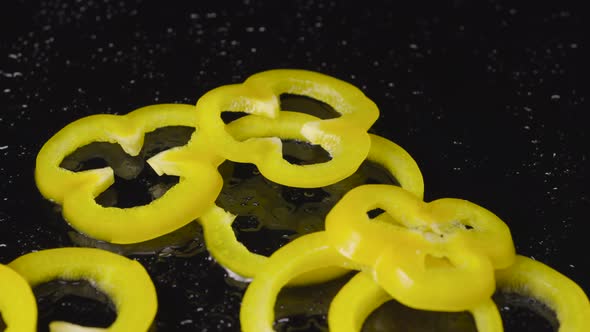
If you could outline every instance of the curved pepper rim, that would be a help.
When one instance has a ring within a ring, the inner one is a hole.
[[[330,330],[341,332],[356,332],[361,331],[363,324],[370,314],[384,303],[393,298],[365,272],[361,271],[345,284],[331,302],[328,314],[328,322]],[[503,332],[503,327],[501,317],[497,308],[493,301],[489,298],[473,308],[468,310],[473,316],[478,332]]]
[[[326,231],[329,235],[328,240],[341,254],[357,263],[374,270],[376,281],[403,304],[418,309],[444,311],[463,311],[473,307],[484,298],[490,297],[494,293],[495,285],[493,270],[497,267],[489,256],[496,255],[503,264],[514,260],[514,249],[508,228],[501,220],[490,213],[477,213],[486,220],[471,220],[472,230],[466,230],[460,222],[462,216],[474,209],[478,211],[484,209],[466,201],[447,199],[437,201],[433,204],[423,202],[400,187],[388,185],[364,185],[352,189],[336,204],[326,217]],[[469,241],[469,234],[476,234],[480,232],[485,233],[486,238],[483,242],[496,244],[496,248],[480,244],[473,245],[474,241]],[[366,212],[380,207],[387,212],[382,214],[389,222],[370,219]]]
[[[211,152],[207,146],[201,143],[200,133],[195,132],[187,145],[167,150],[151,158],[147,162],[159,175],[166,174],[179,176],[181,180],[161,197],[146,205],[129,208],[102,207],[93,199],[115,182],[112,168],[108,167],[80,172],[74,172],[61,168],[60,164],[63,159],[78,148],[92,142],[103,141],[120,144],[124,151],[131,155],[137,155],[141,150],[145,133],[164,127],[178,125],[195,127],[195,106],[178,104],[163,104],[144,107],[124,115],[94,115],[80,119],[66,126],[46,142],[37,156],[35,175],[36,183],[43,196],[63,206],[62,213],[67,222],[79,231],[93,238],[119,244],[136,243],[155,238],[177,229],[196,219],[213,205],[222,185],[222,180],[216,168],[224,160]],[[195,186],[201,190],[194,191]]]
[[[378,119],[379,111],[375,104],[353,85],[326,75],[302,70],[279,69],[262,72],[249,77],[245,82],[216,88],[206,93],[197,101],[197,116],[201,129],[210,140],[219,146],[223,157],[234,162],[254,163],[266,178],[283,185],[305,188],[316,188],[334,183],[352,174],[369,153],[370,141],[366,131]],[[233,137],[221,118],[221,113],[226,111],[249,113],[266,120],[280,119],[284,111],[280,110],[279,95],[286,94],[297,94],[317,99],[332,106],[341,116],[333,119],[309,121],[301,129],[301,134],[309,143],[321,145],[333,158],[328,162],[302,166],[293,165],[284,160],[281,153],[281,142],[275,138],[252,138],[242,141]],[[355,142],[353,149],[350,142]]]
[[[268,258],[264,256],[250,252],[243,244],[238,241],[231,226],[236,216],[218,207],[215,207],[206,212],[199,220],[203,227],[207,246],[211,254],[221,265],[244,278],[248,279],[254,277],[259,271]],[[396,144],[384,138],[371,134],[371,148],[367,160],[374,162],[385,168],[402,185],[418,197],[423,198],[424,186],[421,173],[416,163],[406,151]],[[291,139],[304,140],[299,131],[304,124],[317,118],[305,114],[283,111],[281,118],[273,120],[273,125],[267,126],[267,121],[258,117],[248,116],[239,119],[229,124],[228,129],[234,136],[245,139],[254,136],[272,136],[284,139]],[[289,285],[297,285],[315,283],[332,279],[345,273],[339,269],[332,270],[328,269],[301,276],[293,280]]]
[[[117,318],[110,327],[104,329],[96,328],[89,328],[66,322],[50,322],[50,328],[51,332],[86,331],[109,331],[113,332],[146,331],[150,328],[157,311],[157,297],[155,288],[145,268],[139,262],[103,250],[91,248],[60,248],[44,250],[22,255],[7,265],[22,276],[31,287],[56,279],[71,280],[88,280],[111,299],[117,309]]]
[[[590,331],[590,302],[588,297],[580,287],[569,278],[548,266],[525,256],[517,255],[515,263],[508,268],[496,271],[497,286],[499,290],[506,291],[534,298],[544,303],[556,312],[560,326],[558,332],[575,331]]]
[[[36,332],[37,310],[37,305],[36,300],[31,288],[25,279],[18,273],[8,266],[0,264],[0,311],[4,322],[7,327],[5,332]]]

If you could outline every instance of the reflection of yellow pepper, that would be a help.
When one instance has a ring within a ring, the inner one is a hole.
[[[11,262],[9,266],[26,279],[31,287],[56,279],[71,280],[88,280],[100,290],[110,297],[116,308],[117,318],[110,327],[104,329],[98,328],[88,328],[65,322],[50,322],[50,331],[55,332],[94,331],[118,331],[122,332],[135,331],[147,331],[151,325],[157,310],[157,301],[155,289],[147,273],[141,264],[133,260],[102,250],[87,248],[61,248],[45,250],[24,255]]]
[[[251,252],[237,240],[231,225],[235,217],[219,208],[214,208],[199,219],[203,225],[208,249],[214,258],[221,264],[232,271],[244,277],[254,277],[260,270],[267,258]],[[233,122],[227,126],[228,131],[232,136],[241,141],[253,137],[279,137],[283,139],[304,140],[300,130],[305,124],[319,119],[307,114],[283,111],[278,119],[266,119],[261,117],[251,116],[244,117]],[[420,198],[423,194],[424,186],[419,168],[409,154],[396,144],[376,135],[371,135],[371,148],[367,159],[382,166],[399,181],[399,183]],[[326,280],[341,274],[340,270],[323,270],[295,279],[294,284],[304,284]]]
[[[320,187],[334,183],[354,173],[368,154],[370,141],[367,131],[377,118],[379,113],[376,105],[354,86],[334,78],[317,73],[300,70],[272,70],[253,75],[241,84],[227,85],[211,90],[200,98],[197,103],[197,113],[199,128],[222,155],[226,159],[237,162],[256,164],[261,173],[267,178],[282,185],[304,188]],[[307,142],[321,145],[333,158],[328,162],[302,166],[291,164],[282,158],[281,141],[275,137],[254,137],[244,140],[233,136],[221,119],[221,113],[226,111],[249,113],[267,120],[280,119],[283,113],[280,109],[279,98],[281,94],[295,94],[313,98],[332,106],[336,112],[340,113],[340,117],[334,119],[309,121],[297,129]]]
[[[210,147],[199,147],[199,133],[195,133],[188,145],[172,149],[174,153],[167,151],[151,158],[148,162],[160,175],[163,173],[180,177],[180,182],[159,198],[146,205],[129,208],[102,207],[93,199],[109,187],[114,181],[113,170],[109,167],[74,173],[59,166],[63,159],[78,148],[93,142],[100,141],[118,143],[129,155],[137,155],[141,150],[145,133],[167,126],[195,126],[196,121],[194,105],[165,104],[145,107],[123,116],[109,115],[95,115],[80,119],[68,125],[52,137],[43,147],[37,157],[35,175],[37,186],[44,196],[55,203],[63,205],[63,216],[74,228],[94,238],[115,243],[133,243],[148,240],[170,232],[183,226],[200,216],[204,211],[212,206],[222,186],[222,180],[216,169],[222,159],[206,151],[211,151]]]
[[[545,304],[556,312],[559,323],[559,332],[573,332],[590,331],[590,303],[588,297],[578,285],[568,278],[544,264],[523,256],[517,256],[515,263],[508,268],[496,271],[496,277],[499,290],[535,299]]]
[[[508,267],[514,260],[514,249],[508,227],[492,213],[470,202],[456,199],[442,199],[426,204],[413,195],[396,186],[380,185],[365,185],[353,189],[342,198],[326,217],[326,230],[329,242],[344,256],[374,271],[376,280],[385,290],[403,304],[417,309],[449,311],[463,311],[475,307],[481,300],[491,296],[495,288],[493,269]],[[384,209],[381,219],[371,220],[366,212],[376,208]]]
[[[27,282],[24,278],[7,266],[0,264],[0,313],[4,322],[7,327],[5,332],[36,332],[37,308],[35,298],[31,289]]]
[[[361,331],[363,323],[370,313],[384,303],[391,299],[391,296],[380,286],[365,272],[359,272],[356,276],[351,279],[338,293],[331,303],[328,315],[328,322],[331,331],[346,332],[356,332]],[[492,300],[489,298],[484,300],[475,307],[469,310],[473,316],[478,332],[501,332],[503,329],[501,318],[497,308]]]

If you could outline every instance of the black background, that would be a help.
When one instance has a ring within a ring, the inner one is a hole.
[[[588,93],[586,44],[581,8],[561,1],[546,5],[535,2],[510,5],[511,1],[440,1],[403,8],[395,2],[278,1],[202,2],[129,1],[3,1],[0,25],[0,262],[4,263],[33,250],[68,245],[67,238],[47,221],[47,214],[33,181],[34,158],[44,142],[67,123],[93,113],[126,113],[141,106],[162,102],[194,103],[204,92],[220,85],[240,82],[253,73],[274,68],[302,68],[329,74],[357,85],[380,107],[381,117],[371,130],[400,144],[416,159],[424,174],[427,201],[442,197],[460,197],[482,205],[500,216],[511,228],[517,251],[547,264],[575,280],[588,294],[590,287],[587,228],[589,206],[587,104]],[[160,301],[159,330],[236,330],[240,292],[224,284],[224,272],[203,254],[191,260],[142,258],[158,288]]]

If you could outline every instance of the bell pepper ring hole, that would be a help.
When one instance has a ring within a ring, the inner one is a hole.
[[[367,332],[390,331],[443,331],[466,332],[478,332],[472,315],[468,312],[440,312],[417,310],[406,306],[394,300],[390,300],[379,307],[371,313],[364,323],[361,332]]]
[[[328,162],[332,159],[329,153],[320,146],[311,144],[303,141],[289,140],[282,139],[282,145],[283,159],[294,165],[305,165]],[[311,115],[323,120],[337,118],[341,115],[329,105],[318,100],[306,96],[291,94],[280,94],[280,104],[281,110],[303,113]]]
[[[332,159],[329,153],[320,146],[311,144],[303,141],[281,139],[282,147],[283,159],[294,165],[307,165],[327,162]]]
[[[367,212],[367,216],[371,219],[373,219],[386,212],[384,210],[380,208],[376,208],[368,211]]]
[[[337,118],[341,116],[333,107],[321,101],[305,96],[293,94],[280,94],[280,104],[281,110],[305,113],[314,116],[323,120]]]
[[[49,323],[55,321],[65,321],[84,326],[105,328],[111,325],[115,320],[117,316],[114,304],[110,300],[108,296],[99,290],[86,280],[68,281],[58,279],[47,282],[34,287],[33,291],[37,300],[39,314],[38,327],[38,331],[45,332],[49,332]]]
[[[248,115],[248,113],[244,112],[239,112],[225,111],[221,113],[221,118],[224,123],[226,125],[240,118]]]
[[[376,222],[385,222],[399,227],[406,228],[406,226],[396,220],[382,208],[377,207],[375,208],[370,210],[366,212],[368,218],[373,221]]]
[[[267,227],[263,227],[261,223],[256,216],[237,216],[232,225],[237,240],[248,248],[251,252],[268,257],[279,248],[288,243],[296,232],[287,230],[275,229],[271,229]],[[266,241],[261,240],[266,238]]]
[[[275,319],[274,330],[278,332],[297,331],[328,331],[327,318],[327,314],[332,300],[340,289],[350,280],[354,273],[351,273],[327,282],[308,286],[286,287],[281,290],[277,298],[275,305]]]
[[[511,292],[507,292],[502,290],[497,290],[492,298],[498,307],[506,331],[524,331],[551,332],[559,330],[559,322],[556,313],[544,303],[532,298]]]
[[[115,177],[114,184],[94,199],[100,206],[124,208],[145,205],[165,194],[165,192],[179,182],[179,177],[166,175],[158,176],[152,168],[146,164],[146,160],[160,152],[174,147],[186,145],[194,131],[192,127],[179,126],[161,127],[145,134],[143,147],[138,156],[131,156],[125,153],[119,144],[104,142],[94,142],[79,148],[64,159],[59,166],[72,171],[77,172],[109,166],[114,169]]]
[[[344,194],[353,188],[368,183],[397,184],[396,180],[382,167],[370,161],[363,162],[356,172],[347,178],[332,185],[320,188],[297,188],[280,185],[267,179],[262,176],[255,165],[226,161],[219,166],[220,173],[227,174],[223,176],[224,184],[216,202],[217,206],[237,216],[232,225],[237,240],[251,251],[260,255],[269,256],[279,248],[296,238],[300,236],[325,229],[325,218],[328,213]]]

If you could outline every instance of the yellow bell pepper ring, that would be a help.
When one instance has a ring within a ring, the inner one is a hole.
[[[0,264],[0,313],[6,327],[5,332],[36,332],[37,310],[37,304],[31,288],[25,279],[12,269],[4,265]]]
[[[415,196],[396,186],[384,185],[365,185],[353,189],[338,202],[326,217],[326,230],[330,242],[340,253],[356,262],[374,270],[376,280],[382,287],[403,304],[417,309],[443,311],[461,311],[470,309],[486,298],[491,296],[495,288],[493,271],[494,267],[503,267],[514,259],[514,249],[509,231],[505,224],[492,214],[479,211],[484,209],[466,201],[446,199],[433,204],[425,203]],[[386,212],[374,220],[370,219],[366,212],[380,207]],[[484,233],[475,237],[482,242],[469,241],[470,233]],[[464,219],[475,215],[483,219]],[[470,230],[462,222],[467,222]]]
[[[385,252],[373,267],[376,282],[401,303],[412,308],[423,310],[456,312],[468,310],[492,295],[495,289],[494,270],[489,260],[485,257],[468,252],[468,248],[464,247],[452,251],[448,251],[425,248],[421,250],[419,246],[403,247],[405,243],[385,248]],[[391,242],[398,242],[396,238],[392,238]]]
[[[140,263],[106,251],[90,248],[60,248],[40,251],[31,253],[21,256],[13,261],[8,266],[21,275],[31,287],[56,279],[71,280],[87,280],[111,298],[116,308],[117,318],[109,328],[89,328],[66,322],[50,322],[50,331],[55,332],[88,331],[109,331],[113,332],[148,331],[157,311],[157,298],[155,288],[148,274]]]
[[[222,187],[222,180],[216,168],[223,159],[213,152],[211,147],[205,148],[200,144],[199,133],[195,133],[187,145],[173,149],[174,153],[162,153],[151,158],[148,162],[160,175],[164,173],[181,177],[179,183],[169,190],[161,197],[146,205],[129,208],[105,207],[99,205],[94,199],[114,182],[113,170],[109,167],[79,172],[73,172],[60,167],[62,160],[78,148],[96,141],[118,143],[129,155],[138,155],[142,147],[145,133],[167,126],[196,126],[195,106],[176,104],[163,104],[141,108],[126,115],[95,115],[80,119],[66,126],[47,141],[38,154],[36,162],[35,179],[38,187],[43,196],[52,201],[63,206],[62,212],[65,220],[79,231],[93,238],[114,243],[135,243],[158,237],[181,227],[195,219],[212,206]]]
[[[349,269],[359,269],[359,267],[341,255],[329,245],[326,232],[321,231],[302,236],[282,247],[274,253],[264,265],[248,287],[243,298],[240,313],[241,328],[243,332],[273,332],[274,316],[274,309],[277,296],[282,288],[292,279],[300,275],[319,269],[323,269],[331,267],[339,267]]]
[[[203,226],[205,238],[209,252],[224,267],[245,278],[252,278],[259,272],[267,258],[251,252],[237,240],[234,232],[231,226],[235,218],[232,214],[217,207],[210,210],[198,219]],[[396,144],[384,138],[370,134],[371,146],[367,159],[380,165],[399,181],[399,183],[409,191],[421,198],[424,191],[424,185],[421,173],[416,163],[407,152]],[[283,111],[281,117],[274,119],[267,119],[251,115],[239,119],[231,123],[227,127],[228,132],[238,140],[245,140],[254,137],[278,137],[282,139],[289,139],[300,140],[304,139],[300,130],[305,124],[319,119],[310,115],[293,112]],[[320,270],[309,275],[303,275],[293,280],[289,285],[300,284],[307,284],[332,279],[343,273],[340,269],[332,270]]]
[[[545,304],[556,313],[559,324],[558,332],[567,332],[590,331],[590,302],[588,297],[580,287],[570,279],[546,265],[542,263],[526,257],[518,255],[514,264],[507,268],[496,271],[497,288],[501,291],[518,294],[527,297],[533,298]]]
[[[357,332],[361,330],[365,320],[372,312],[383,304],[391,299],[391,296],[378,285],[375,282],[372,277],[367,275],[363,272],[359,272],[349,281],[340,290],[333,299],[329,307],[328,320],[328,325],[331,331],[348,332]]]
[[[270,180],[283,185],[304,188],[312,188],[324,186],[340,181],[355,172],[367,155],[370,147],[370,141],[367,131],[378,117],[379,111],[375,104],[354,86],[329,76],[309,71],[280,69],[263,72],[252,76],[243,83],[223,86],[209,91],[197,101],[197,116],[200,130],[217,146],[223,157],[231,161],[255,164],[263,175]],[[252,137],[243,141],[233,136],[222,120],[221,113],[227,111],[249,113],[268,120],[267,127],[272,125],[272,119],[280,120],[283,113],[280,109],[279,98],[281,94],[296,94],[310,97],[328,104],[338,112],[341,117],[325,120],[314,120],[304,124],[300,129],[300,134],[308,143],[321,145],[333,158],[328,162],[302,166],[294,165],[283,159],[280,140],[275,137]]]
[[[365,272],[359,272],[340,290],[331,302],[328,317],[328,324],[331,331],[346,332],[360,332],[364,322],[371,312],[392,298],[383,288],[376,283],[372,277]],[[496,306],[492,300],[488,298],[474,308],[469,310],[473,316],[478,332],[502,332],[503,328],[500,314]]]

